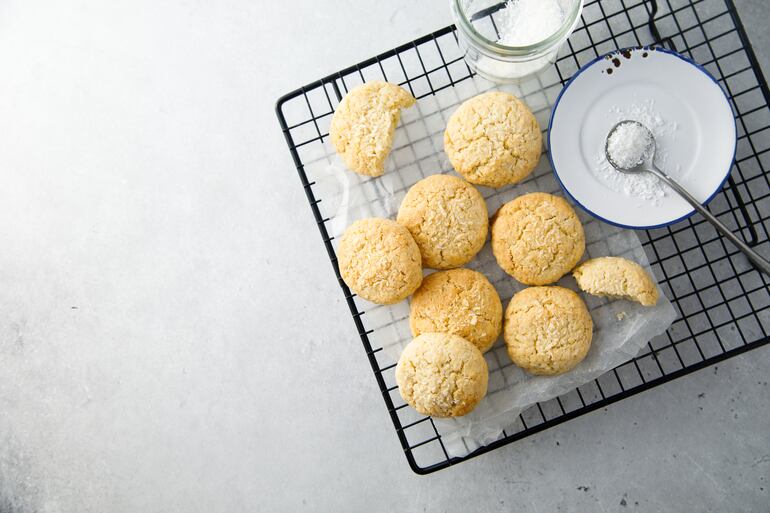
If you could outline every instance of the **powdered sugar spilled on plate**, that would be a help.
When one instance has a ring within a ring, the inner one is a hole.
[[[649,99],[623,107],[612,107],[608,113],[614,124],[624,120],[638,121],[647,127],[652,133],[656,141],[656,149],[654,162],[659,168],[676,179],[681,169],[680,165],[672,165],[669,161],[669,154],[668,149],[676,140],[678,126],[675,121],[663,119],[655,109],[654,100]],[[604,138],[596,152],[594,171],[596,176],[612,190],[633,197],[639,197],[656,205],[660,204],[661,199],[671,192],[665,184],[649,173],[625,174],[615,170],[606,158],[604,148]]]

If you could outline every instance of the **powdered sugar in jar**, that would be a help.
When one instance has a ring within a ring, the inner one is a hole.
[[[515,82],[541,71],[554,62],[559,49],[573,31],[579,20],[584,0],[509,0],[505,3],[498,0],[451,0],[453,14],[460,44],[465,53],[465,60],[478,74],[490,80],[501,83]]]

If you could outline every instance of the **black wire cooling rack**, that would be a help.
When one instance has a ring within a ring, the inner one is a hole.
[[[369,326],[353,295],[340,278],[332,238],[320,205],[323,193],[305,173],[304,150],[315,145],[323,145],[334,108],[350,85],[373,79],[388,80],[408,88],[418,99],[455,86],[474,75],[462,59],[454,27],[445,28],[328,76],[285,95],[277,102],[276,113],[326,248],[409,465],[417,473],[430,473],[489,451],[676,378],[770,342],[770,288],[767,277],[754,270],[738,250],[722,238],[699,214],[672,226],[638,233],[661,287],[677,309],[678,317],[665,335],[653,339],[637,357],[588,384],[558,398],[531,406],[500,439],[460,457],[450,457],[431,417],[418,417],[400,400],[394,377],[394,363],[383,357],[381,343],[374,342],[377,325]],[[730,179],[708,207],[722,222],[740,234],[766,258],[770,257],[770,179],[767,171],[770,160],[770,93],[732,0],[587,0],[580,22],[554,64],[559,80],[543,87],[562,86],[584,64],[599,56],[620,48],[660,43],[692,58],[715,76],[730,98],[738,128],[737,152]]]

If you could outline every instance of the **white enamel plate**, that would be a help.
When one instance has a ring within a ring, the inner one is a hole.
[[[693,195],[705,205],[720,189],[731,169],[736,147],[736,126],[728,99],[716,81],[705,69],[676,53],[660,48],[640,48],[621,51],[598,58],[579,70],[562,91],[553,108],[548,133],[549,156],[555,175],[571,198],[593,216],[615,225],[636,229],[660,227],[680,221],[695,212],[690,205],[671,190],[649,177],[651,184],[629,184],[624,176],[617,176],[601,162],[606,135],[617,121],[628,118],[657,125],[656,142],[659,153],[656,163],[684,186]]]

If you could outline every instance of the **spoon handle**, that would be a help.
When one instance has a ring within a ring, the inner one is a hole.
[[[646,169],[655,175],[666,183],[693,206],[703,217],[716,227],[719,232],[728,239],[742,251],[757,269],[770,276],[770,263],[762,257],[747,245],[726,226],[722,223],[713,215],[696,199],[680,185],[665,173],[654,166],[650,166]]]

